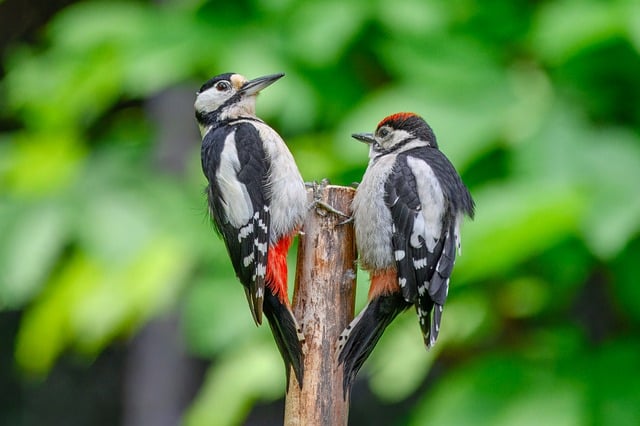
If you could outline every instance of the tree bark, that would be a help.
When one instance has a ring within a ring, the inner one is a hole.
[[[301,324],[306,340],[303,387],[300,388],[294,374],[290,374],[285,406],[285,426],[338,426],[347,424],[349,396],[343,394],[342,369],[338,367],[336,348],[339,335],[352,319],[354,314],[356,274],[356,252],[353,226],[351,222],[343,223],[346,218],[316,206],[308,213],[299,243],[297,267],[293,301],[293,310]],[[342,212],[351,215],[351,202],[355,192],[354,188],[334,186],[320,186],[315,188],[316,198]]]

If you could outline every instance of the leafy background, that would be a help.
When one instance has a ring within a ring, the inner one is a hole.
[[[280,424],[284,374],[268,329],[254,327],[222,246],[206,219],[197,129],[192,108],[195,90],[210,76],[230,70],[254,77],[283,70],[288,75],[261,95],[257,111],[285,137],[306,180],[328,179],[343,186],[359,180],[367,163],[366,148],[349,139],[353,131],[371,131],[382,117],[396,111],[417,111],[431,123],[443,149],[464,177],[478,204],[477,218],[463,228],[463,254],[457,263],[439,343],[429,354],[423,349],[414,315],[405,314],[390,327],[356,382],[350,416],[351,424],[444,425],[640,425],[639,342],[640,306],[640,4],[632,0],[490,1],[355,1],[267,0],[212,2],[185,0],[118,2],[57,0],[53,2],[6,0],[1,3],[0,178],[0,423],[10,425],[173,425]],[[357,309],[365,303],[366,275],[360,274]]]

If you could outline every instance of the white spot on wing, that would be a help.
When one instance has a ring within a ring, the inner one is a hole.
[[[264,277],[266,274],[266,265],[260,264],[259,263],[256,267],[256,275],[260,277]]]
[[[254,243],[258,251],[259,251],[263,254],[266,254],[267,252],[267,248],[268,244],[266,242],[264,243],[260,243],[258,239],[255,239]]]
[[[424,258],[420,259],[413,259],[413,264],[415,269],[419,269],[423,268],[427,266],[427,258]]]
[[[249,235],[253,232],[253,223],[250,222],[250,223],[240,229],[238,236],[238,242],[240,242]]]
[[[396,261],[400,261],[405,258],[405,251],[403,250],[396,250],[395,253],[395,259]]]
[[[459,255],[461,255],[461,245],[460,230],[460,226],[462,222],[464,217],[463,212],[462,214],[461,212],[456,215],[454,231],[455,241],[456,246],[458,254]]]
[[[424,296],[427,291],[428,282],[426,282],[418,286],[418,292],[420,296]]]

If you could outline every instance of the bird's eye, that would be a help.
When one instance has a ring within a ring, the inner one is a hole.
[[[224,81],[221,81],[217,83],[215,87],[218,91],[224,91],[229,90],[230,86],[228,82]]]
[[[388,130],[385,126],[378,131],[378,135],[381,137],[386,137],[389,133],[389,128]]]

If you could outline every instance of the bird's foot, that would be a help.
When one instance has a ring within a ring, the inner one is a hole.
[[[325,178],[320,183],[316,182],[310,182],[305,183],[305,187],[312,188],[313,196],[313,205],[316,209],[316,213],[321,216],[325,216],[329,213],[331,213],[342,217],[346,219],[338,224],[339,225],[347,224],[353,220],[352,216],[343,212],[344,211],[339,210],[327,203],[321,200],[320,189],[324,188],[329,184],[329,180]]]

